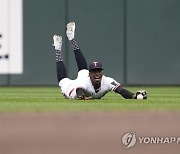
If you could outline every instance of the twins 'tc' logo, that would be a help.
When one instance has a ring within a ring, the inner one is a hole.
[[[96,68],[98,62],[93,62],[93,64]]]
[[[124,134],[122,138],[122,142],[125,148],[129,148],[135,145],[136,143],[136,137],[134,132],[128,132]]]

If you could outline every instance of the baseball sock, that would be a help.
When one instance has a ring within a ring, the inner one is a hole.
[[[66,69],[61,55],[61,51],[60,50],[56,50],[56,66],[57,76],[58,82],[64,78],[68,77],[67,76]]]
[[[79,71],[83,69],[89,69],[87,67],[87,63],[85,58],[80,49],[78,46],[78,45],[75,39],[72,39],[71,41],[75,56],[76,61],[77,63],[78,69]]]

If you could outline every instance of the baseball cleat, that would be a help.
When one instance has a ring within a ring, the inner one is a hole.
[[[73,22],[71,22],[67,24],[67,27],[66,34],[69,40],[70,40],[74,39],[75,31],[75,23]]]
[[[54,44],[53,45],[55,48],[55,50],[61,50],[62,44],[62,36],[56,35],[54,35],[53,38]]]

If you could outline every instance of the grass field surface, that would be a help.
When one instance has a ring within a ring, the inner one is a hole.
[[[106,96],[99,100],[69,100],[64,98],[60,91],[59,87],[0,87],[0,112],[63,112],[70,111],[68,112],[85,111],[125,111],[129,110],[138,111],[148,111],[146,110],[155,111],[165,111],[180,110],[180,87],[144,87],[146,88],[138,87],[125,87],[133,92],[141,89],[145,89],[148,93],[149,96],[147,100],[128,100],[124,99],[119,95],[113,92],[109,92]]]

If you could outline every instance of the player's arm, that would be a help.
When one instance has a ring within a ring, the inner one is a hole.
[[[119,83],[114,80],[115,79],[109,78],[110,82],[110,86],[113,91],[121,95],[123,98],[128,99],[135,99],[135,94],[130,91],[126,89]]]
[[[122,96],[123,98],[128,99],[136,99],[136,94],[135,94],[121,86],[120,84],[114,91]]]
[[[126,89],[119,83],[114,80],[115,81],[111,81],[111,86],[110,84],[111,89],[122,96],[123,98],[128,99],[147,99],[148,94],[147,93],[145,90],[141,90],[136,92],[137,93],[134,93]]]
[[[127,99],[147,99],[148,94],[147,93],[145,90],[141,90],[136,92],[137,93],[132,93],[132,92],[126,89],[120,85],[114,90],[117,94],[118,93],[122,96]]]

